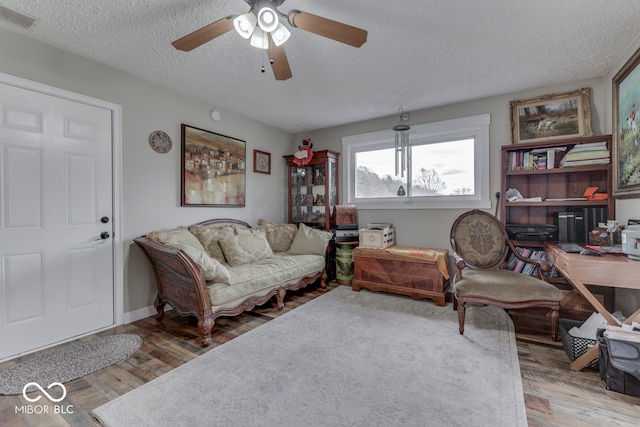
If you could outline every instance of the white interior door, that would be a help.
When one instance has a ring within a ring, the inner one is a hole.
[[[106,327],[114,324],[114,294],[112,136],[112,114],[110,110],[6,84],[0,84],[0,360]]]

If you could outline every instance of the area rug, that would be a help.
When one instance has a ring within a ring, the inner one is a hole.
[[[96,338],[86,341],[75,341],[61,345],[43,354],[27,360],[7,370],[0,373],[0,394],[10,395],[23,393],[24,386],[33,381],[44,387],[54,382],[64,383],[96,371],[125,359],[134,353],[142,345],[142,340],[139,336],[131,334],[116,334]],[[37,386],[28,386],[27,391],[35,390]]]
[[[457,313],[449,306],[437,307],[431,301],[366,291],[354,292],[350,287],[342,286],[224,344],[116,399],[91,412],[105,426],[169,426],[182,425],[237,426],[492,426],[514,427],[527,425],[513,324],[504,311],[493,307],[467,308],[465,336],[458,334]]]

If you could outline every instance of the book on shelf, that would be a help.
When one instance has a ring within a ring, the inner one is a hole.
[[[507,264],[507,269],[524,274],[533,276],[537,276],[538,266],[535,264],[526,262],[519,259],[512,252]],[[522,256],[534,260],[542,261],[552,266],[546,256],[546,253],[544,249],[539,249],[522,246],[517,246],[516,249]],[[551,273],[545,273],[546,276],[553,277]]]
[[[564,157],[560,160],[560,167],[564,167],[584,165],[608,164],[610,156],[606,141],[601,141],[599,142],[578,144],[571,148]]]
[[[585,143],[580,143],[575,145],[570,151],[577,152],[595,150],[604,148],[605,150],[607,147],[607,142],[605,141],[595,141],[597,142]]]
[[[510,200],[508,201],[513,202],[542,202],[542,198],[540,197],[531,197],[527,198],[521,198]]]
[[[561,146],[559,147],[548,147],[526,150],[516,150],[508,152],[507,165],[508,170],[535,170],[554,169],[557,163],[556,156],[556,152],[566,151],[567,147],[565,146]]]
[[[526,263],[522,260],[517,258],[513,255],[516,260],[515,267],[514,265],[513,271],[517,272],[521,272],[525,264]],[[524,257],[528,257],[528,255],[531,250],[530,248],[522,247],[517,247],[516,250]]]
[[[590,159],[576,160],[566,161],[559,166],[561,167],[584,166],[587,165],[602,165],[611,163],[609,157],[605,157],[607,158]]]
[[[580,209],[575,211],[574,216],[575,220],[574,227],[574,235],[575,241],[580,242],[588,242],[588,232],[586,231],[584,213],[582,209]]]
[[[605,158],[609,157],[609,151],[605,149],[601,150],[583,151],[577,153],[571,152],[567,153],[567,155],[562,159],[565,161],[581,160],[590,159],[596,159]]]
[[[556,160],[556,152],[559,152],[566,151],[567,147],[565,146],[561,146],[563,147],[556,147],[548,148],[547,151],[547,169],[553,169],[555,168]]]

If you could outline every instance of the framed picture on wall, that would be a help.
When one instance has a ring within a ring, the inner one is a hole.
[[[613,79],[612,97],[613,101],[613,147],[612,151],[613,173],[613,197],[620,198],[640,197],[640,118],[638,111],[640,104],[640,48],[618,72]]]
[[[590,88],[583,88],[576,91],[564,93],[546,95],[526,100],[516,100],[510,102],[511,116],[512,143],[536,142],[592,135],[591,124],[590,95]]]
[[[253,164],[254,166],[254,172],[258,173],[271,174],[271,155],[270,153],[258,150],[254,150]]]
[[[181,124],[181,135],[182,149],[181,154],[182,168],[181,190],[182,194],[181,201],[181,206],[197,206],[240,207],[245,206],[245,188],[246,142],[241,140],[219,134],[187,125]]]

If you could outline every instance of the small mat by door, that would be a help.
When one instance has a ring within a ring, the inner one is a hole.
[[[74,341],[57,347],[43,354],[23,362],[0,373],[0,394],[11,395],[20,394],[28,383],[34,382],[44,386],[55,382],[64,383],[89,374],[125,359],[133,354],[142,345],[142,340],[139,336],[131,334],[118,334],[95,338],[87,341]],[[27,391],[35,390],[36,386],[30,386]]]

